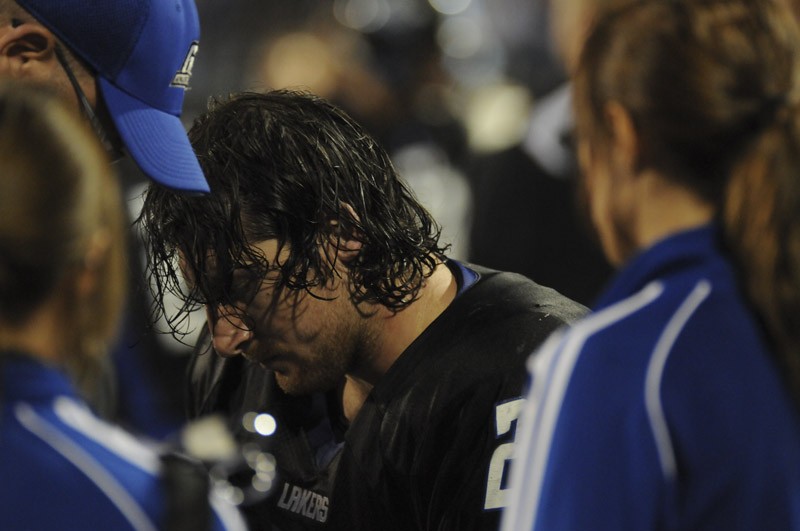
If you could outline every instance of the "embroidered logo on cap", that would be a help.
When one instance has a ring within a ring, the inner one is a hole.
[[[181,87],[185,89],[188,89],[193,67],[194,66],[195,58],[199,48],[199,43],[195,41],[190,47],[186,57],[180,69],[176,74],[170,85],[174,87]]]

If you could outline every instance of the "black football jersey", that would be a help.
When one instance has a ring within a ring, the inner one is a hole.
[[[222,359],[215,355],[196,357],[192,372],[193,388],[190,395],[194,415],[225,410],[240,441],[252,439],[253,435],[239,428],[241,415],[251,410],[269,411],[278,420],[278,430],[267,443],[278,463],[279,479],[269,498],[246,509],[252,529],[415,530],[497,530],[505,497],[516,423],[526,383],[526,362],[532,352],[555,330],[585,314],[585,307],[518,274],[499,272],[470,265],[480,278],[468,289],[456,297],[446,310],[411,344],[376,385],[350,426],[344,427],[337,392],[324,396],[290,397],[281,393],[269,372],[238,358]]]

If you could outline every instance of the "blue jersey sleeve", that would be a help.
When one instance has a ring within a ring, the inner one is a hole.
[[[586,529],[617,531],[650,529],[659,507],[646,500],[658,500],[658,492],[648,492],[658,488],[660,481],[653,481],[662,474],[643,400],[631,400],[631,390],[641,379],[635,373],[640,371],[619,354],[630,350],[628,345],[597,340],[598,332],[631,317],[658,297],[662,289],[654,284],[629,300],[586,318],[562,336],[551,339],[529,362],[532,383],[525,409],[520,420],[520,432],[512,470],[512,482],[509,506],[504,515],[503,530],[551,530],[560,531]],[[611,353],[611,357],[595,355],[602,351]]]
[[[745,531],[754,529],[791,530],[800,526],[800,441],[797,413],[746,309],[725,293],[715,292],[710,282],[700,281],[683,290],[674,290],[664,299],[657,290],[645,290],[582,321],[531,358],[532,387],[520,421],[519,445],[512,468],[511,501],[503,519],[503,531],[575,531],[589,529],[600,531],[638,531],[670,529]]]

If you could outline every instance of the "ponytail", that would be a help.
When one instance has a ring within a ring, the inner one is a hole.
[[[772,119],[734,168],[724,194],[722,212],[724,234],[738,267],[742,284],[763,325],[778,363],[787,380],[796,402],[800,407],[800,107],[785,103],[774,111]]]

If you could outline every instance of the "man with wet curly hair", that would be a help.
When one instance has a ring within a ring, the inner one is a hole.
[[[324,525],[333,529],[496,529],[505,494],[504,474],[513,446],[513,422],[521,404],[527,355],[555,329],[583,314],[584,307],[519,275],[499,272],[447,259],[438,226],[399,177],[385,151],[350,117],[324,100],[305,93],[275,90],[264,94],[243,93],[217,103],[191,127],[190,138],[212,189],[208,196],[190,196],[154,186],[147,193],[141,219],[148,241],[149,269],[162,313],[165,294],[177,294],[184,304],[170,321],[174,330],[182,333],[191,309],[205,308],[208,324],[206,339],[198,345],[191,376],[192,415],[224,410],[241,440],[264,440],[246,420],[251,412],[269,412],[277,421],[277,430],[269,439],[281,473],[268,499],[250,508],[251,525],[257,529],[276,524],[284,530]],[[211,347],[219,356],[202,355]]]

